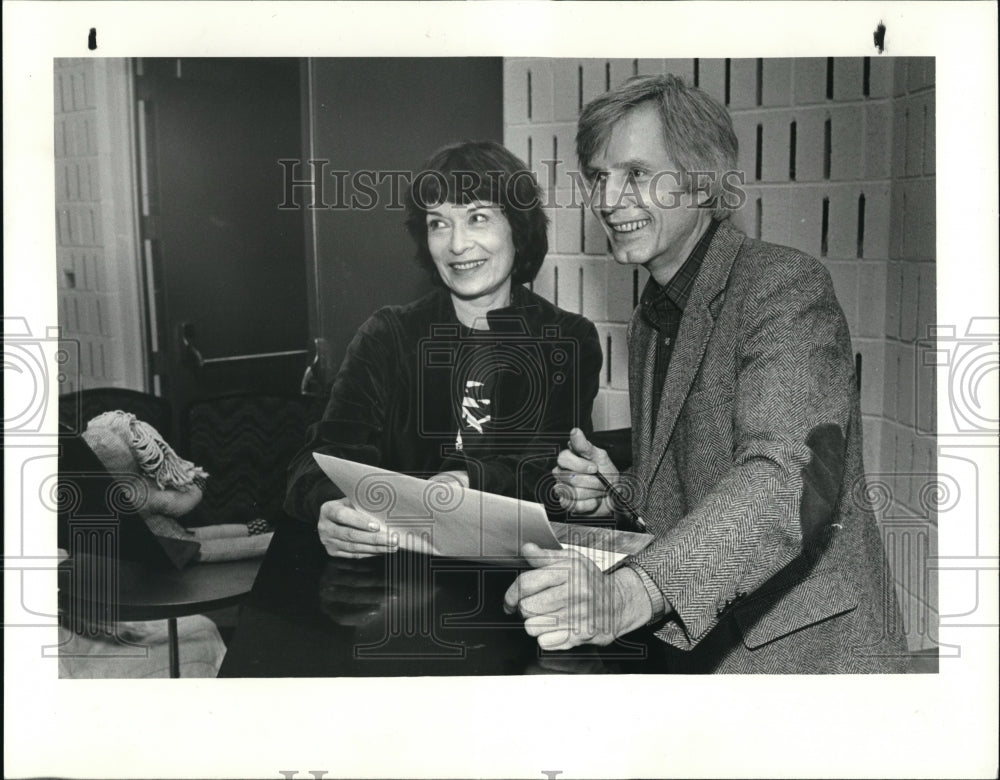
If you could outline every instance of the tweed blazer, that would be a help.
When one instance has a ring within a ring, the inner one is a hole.
[[[724,221],[713,238],[685,308],[664,386],[652,387],[657,333],[636,308],[628,329],[633,466],[623,477],[640,502],[654,542],[633,560],[663,593],[673,615],[655,630],[681,671],[805,673],[902,670],[905,646],[898,632],[897,608],[879,531],[865,493],[860,408],[849,331],[828,272],[818,261],[796,250],[752,240]],[[657,418],[652,420],[653,393],[661,393]]]

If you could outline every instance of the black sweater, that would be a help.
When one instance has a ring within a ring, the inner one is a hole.
[[[595,326],[584,317],[564,311],[519,285],[512,287],[512,306],[488,313],[490,331],[471,330],[459,324],[449,295],[443,288],[405,306],[383,307],[363,324],[348,347],[322,420],[309,429],[306,445],[290,463],[286,512],[310,524],[317,521],[321,504],[343,495],[318,467],[311,455],[315,451],[425,478],[446,470],[468,470],[471,488],[543,502],[558,515],[558,505],[552,497],[550,471],[573,426],[592,432],[591,413],[599,382],[602,354]],[[469,396],[469,379],[483,381],[477,401],[471,402],[475,419],[490,415],[481,432],[463,416],[463,400]],[[460,427],[462,450],[455,447]]]

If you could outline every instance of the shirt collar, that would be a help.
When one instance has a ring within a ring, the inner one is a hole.
[[[438,296],[439,320],[458,323],[463,332],[494,335],[499,332],[514,335],[538,335],[541,329],[541,308],[532,298],[531,294],[524,285],[514,283],[511,289],[511,302],[508,306],[489,311],[486,315],[491,331],[473,331],[460,324],[455,314],[450,294],[446,288],[442,287],[437,290]]]
[[[656,311],[669,301],[678,309],[683,311],[719,223],[717,220],[713,219],[685,261],[667,284],[661,286],[650,276],[641,296],[640,304],[647,315],[653,314],[654,325],[659,319]]]
[[[532,302],[528,291],[523,285],[513,283],[511,291],[511,302],[509,306],[487,312],[487,318],[491,332],[508,333],[514,335],[528,331],[523,335],[536,334],[538,330],[540,309],[537,305]]]

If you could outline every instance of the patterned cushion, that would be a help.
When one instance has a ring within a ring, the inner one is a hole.
[[[321,402],[311,396],[283,396],[241,395],[198,401],[189,408],[185,421],[185,456],[210,473],[201,509],[211,523],[239,522],[247,523],[262,515],[266,516],[279,508],[285,493],[287,464],[303,444],[307,427],[318,420],[321,414]]]

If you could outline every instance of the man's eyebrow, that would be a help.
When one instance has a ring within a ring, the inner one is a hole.
[[[622,161],[616,161],[605,166],[599,166],[589,165],[585,166],[584,173],[591,178],[603,173],[605,174],[611,170],[618,169],[624,169],[641,168],[651,170],[653,166],[648,160],[637,158],[632,158]]]
[[[640,168],[649,169],[653,166],[648,161],[640,158],[630,158],[630,159],[617,163],[616,163],[614,167],[621,168]]]

